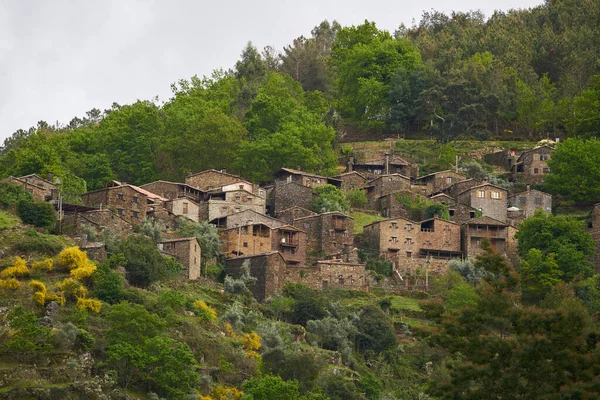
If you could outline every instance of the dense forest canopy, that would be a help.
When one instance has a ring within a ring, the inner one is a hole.
[[[155,98],[126,105],[115,104],[103,111],[94,109],[62,126],[40,121],[36,127],[15,132],[0,149],[0,176],[53,173],[63,178],[65,189],[74,193],[97,188],[112,178],[138,184],[158,179],[182,180],[188,172],[211,168],[226,168],[258,182],[269,181],[273,172],[284,165],[326,175],[334,173],[337,160],[334,150],[335,140],[351,130],[378,133],[421,132],[444,142],[465,138],[529,138],[535,135],[595,137],[600,129],[600,4],[593,0],[549,0],[544,4],[528,10],[499,11],[486,19],[480,12],[425,12],[420,22],[410,27],[400,26],[394,33],[381,30],[370,20],[358,26],[342,26],[336,22],[323,21],[312,30],[310,37],[299,37],[280,52],[269,46],[261,52],[249,43],[231,71],[216,70],[211,77],[185,79],[172,84],[172,97],[162,104]]]

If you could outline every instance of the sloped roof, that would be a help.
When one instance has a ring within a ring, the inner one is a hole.
[[[471,187],[459,193],[458,193],[457,197],[458,196],[466,192],[476,189],[486,186],[491,186],[496,188],[505,192],[507,192],[507,190],[497,185],[489,183],[484,183],[479,185]]]
[[[238,175],[231,174],[221,170],[211,169],[207,170],[206,170],[191,174],[186,177],[187,178],[203,174],[211,172],[220,174],[233,177],[240,178],[240,176]]]
[[[148,198],[163,201],[163,202],[168,201],[168,199],[153,193],[149,191],[134,185],[121,182],[120,181],[112,180],[103,187],[103,188],[92,191],[87,192],[84,194],[94,193],[106,190],[115,188],[128,187],[137,192],[148,197]]]
[[[439,171],[425,175],[415,178],[415,180],[418,180],[426,178],[437,175],[437,174],[446,173],[450,172],[455,174],[460,175],[466,178],[467,177],[463,174],[459,172],[457,172],[453,170],[445,170],[443,171]]]
[[[365,166],[371,166],[369,165],[377,166],[381,166],[385,165],[385,155],[380,158],[374,159],[355,163],[354,165]],[[389,159],[389,165],[397,165],[408,166],[411,164],[400,157],[396,156],[390,156]]]
[[[551,150],[554,150],[554,148],[548,145],[543,145],[541,146],[537,146],[531,149],[523,151],[519,157],[518,156],[517,162],[519,162],[524,155],[531,152],[536,151],[542,148],[547,148]]]
[[[532,192],[536,192],[542,194],[543,196],[547,196],[552,197],[552,195],[548,193],[544,192],[534,189],[530,189],[525,191],[513,194],[514,195],[509,196],[509,198],[517,197],[518,196]]]
[[[57,186],[54,183],[48,180],[43,178],[36,174],[31,174],[23,176],[17,178],[22,180],[31,177],[35,177],[53,186]]]
[[[483,216],[481,217],[472,219],[466,222],[465,225],[482,225],[501,226],[508,226],[508,224],[488,216]]]
[[[419,224],[419,222],[406,218],[402,217],[398,217],[396,218],[392,218],[376,221],[366,225],[362,228],[366,227],[383,223],[401,220],[403,221],[407,221],[414,224]]]
[[[334,178],[340,179],[343,177],[354,174],[359,176],[365,180],[368,180],[365,176],[360,173],[356,171],[349,171],[351,172],[347,172],[331,177]]]
[[[1,180],[0,182],[4,182],[17,181],[25,185],[29,185],[37,188],[43,190],[45,190],[45,188],[43,188],[31,182],[28,182],[21,179],[13,176],[12,175],[8,177]]]
[[[180,242],[198,240],[196,237],[186,237],[182,238],[178,238],[161,240],[159,243],[169,243]]]
[[[376,181],[385,177],[394,176],[399,176],[407,180],[410,180],[410,178],[404,175],[397,173],[393,173],[391,174],[384,174],[377,177],[369,181],[369,183],[372,183]]]

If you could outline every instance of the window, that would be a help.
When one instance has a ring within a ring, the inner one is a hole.
[[[412,252],[406,252],[406,257],[408,258],[412,258]]]
[[[406,243],[409,244],[413,244],[412,238],[406,238]]]
[[[454,217],[455,213],[455,211],[456,210],[452,209],[447,210],[449,211],[449,215],[450,217]]]
[[[520,205],[525,205],[526,203],[526,197],[520,197],[519,200]]]
[[[475,218],[476,214],[476,212],[474,211],[470,211],[469,213],[469,217],[471,218]]]
[[[134,219],[135,217],[137,220],[139,213],[137,211],[132,211],[132,215]]]
[[[452,178],[451,177],[447,177],[446,179],[446,183],[449,184],[453,183],[452,182]]]
[[[241,208],[239,207],[235,207],[234,210],[235,213],[237,213],[241,211]]]
[[[138,203],[138,196],[133,196],[132,198],[132,202],[134,203]]]
[[[247,248],[248,246],[248,242],[243,242],[243,247]]]
[[[540,197],[536,197],[535,200],[535,204],[537,205],[541,205],[542,203],[542,198]]]
[[[413,229],[413,225],[409,223],[406,224],[406,229],[407,231],[411,231]]]
[[[117,197],[119,198],[117,199],[123,201],[125,198],[123,193],[118,193]]]
[[[235,197],[235,201],[240,201],[241,199],[241,195],[237,194]]]
[[[539,168],[534,168],[534,174],[538,174],[539,172]]]
[[[397,222],[391,222],[391,228],[396,229],[397,229]]]
[[[541,162],[542,161],[545,161],[549,159],[549,156],[544,154],[540,154],[539,158]]]
[[[392,244],[393,243],[397,243],[397,237],[391,237]]]
[[[239,185],[239,189],[242,190],[244,189],[244,185],[242,184],[243,185]]]
[[[188,214],[188,204],[189,203],[185,202],[183,204],[183,214]]]
[[[543,173],[545,174],[549,173],[549,168],[543,168]]]
[[[286,180],[289,184],[290,183],[292,182],[292,177],[290,174],[289,176],[287,176]]]
[[[477,195],[478,198],[485,198],[485,191],[483,190],[478,190]]]
[[[492,193],[491,191],[491,195],[492,199],[499,199],[501,198],[500,194],[501,193],[497,191],[493,191]]]

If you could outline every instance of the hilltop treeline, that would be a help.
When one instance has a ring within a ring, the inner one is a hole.
[[[588,137],[596,135],[600,124],[600,81],[598,55],[600,44],[600,4],[593,0],[549,1],[533,9],[497,12],[488,19],[478,12],[445,14],[434,11],[424,13],[421,21],[411,27],[401,26],[393,33],[378,29],[374,21],[344,28],[337,23],[324,21],[313,29],[310,37],[299,37],[281,51],[268,46],[261,52],[249,43],[232,69],[215,71],[210,78],[182,80],[172,85],[172,98],[161,104],[156,98],[127,105],[114,104],[104,111],[94,109],[62,126],[54,126],[40,121],[36,127],[15,132],[0,149],[0,172],[1,176],[51,172],[62,177],[67,193],[95,189],[112,178],[138,184],[160,179],[181,180],[188,172],[211,168],[226,168],[258,182],[268,181],[276,170],[285,165],[327,175],[334,172],[337,160],[334,150],[335,140],[349,130],[377,133],[424,132],[444,142],[466,138],[509,137],[515,139],[548,134]]]

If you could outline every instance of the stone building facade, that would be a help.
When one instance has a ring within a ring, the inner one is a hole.
[[[41,177],[36,174],[31,174],[29,175],[22,176],[18,178],[20,181],[24,181],[27,184],[31,184],[43,190],[43,196],[44,200],[36,200],[39,201],[45,201],[49,200],[53,198],[53,192],[58,188],[51,180],[45,179]]]
[[[547,161],[550,159],[553,148],[549,146],[545,145],[530,150],[524,151],[518,159],[512,170],[514,179],[518,182],[530,184],[538,184],[543,182],[546,175],[550,173]]]
[[[10,176],[0,181],[10,183],[14,185],[21,186],[23,190],[29,193],[33,196],[34,201],[40,202],[49,201],[52,197],[52,191],[45,187],[39,186],[32,181],[27,181],[20,178]]]
[[[483,240],[487,238],[490,242],[492,249],[501,255],[506,256],[509,249],[509,225],[503,222],[487,216],[473,219],[461,226],[463,252],[466,257],[473,258],[482,253],[481,246]]]
[[[103,188],[83,194],[82,198],[85,205],[95,207],[112,209],[118,215],[127,221],[133,224],[140,224],[146,217],[147,213],[152,212],[157,207],[162,207],[162,205],[167,199],[147,191],[136,186],[114,181]]]
[[[459,194],[473,187],[481,185],[485,183],[483,180],[471,179],[468,179],[454,183],[442,191],[452,197],[456,198]]]
[[[439,193],[457,183],[467,180],[465,176],[453,170],[442,171],[416,178],[413,183],[415,187],[424,186],[425,194],[428,195]]]
[[[527,191],[509,196],[509,206],[519,208],[519,213],[522,217],[527,218],[533,215],[537,209],[541,209],[548,213],[552,213],[552,195],[533,189],[528,189]]]
[[[62,222],[62,232],[67,235],[72,237],[83,238],[90,229],[98,234],[105,230],[110,230],[116,233],[119,237],[123,238],[132,234],[133,230],[132,224],[108,209],[103,209],[64,215]]]
[[[275,181],[285,182],[289,183],[294,182],[300,185],[308,187],[315,187],[322,186],[329,184],[340,187],[341,183],[338,179],[322,176],[295,169],[285,168],[281,168],[276,174]]]
[[[249,288],[253,295],[259,302],[263,302],[270,297],[280,292],[285,284],[286,263],[280,252],[271,252],[262,254],[250,255],[227,259],[224,268],[227,275],[237,278],[242,274],[242,267],[245,261],[248,261],[251,275],[257,278],[257,282]]]
[[[294,220],[293,225],[307,234],[307,260],[310,262],[329,257],[336,257],[353,251],[354,247],[354,235],[353,231],[354,225],[354,219],[340,212],[329,212],[305,217]]]
[[[292,224],[295,219],[301,218],[309,216],[315,216],[318,214],[308,209],[297,206],[295,206],[278,212],[276,216],[279,220],[283,221],[288,224]]]
[[[160,241],[158,245],[160,251],[175,258],[185,269],[185,275],[187,279],[194,280],[199,279],[201,270],[201,247],[196,237],[190,237],[186,238],[179,238]]]
[[[305,268],[288,268],[285,276],[286,282],[303,284],[316,290],[337,289],[344,289],[368,291],[368,273],[365,269],[365,265],[362,264],[348,263],[337,260],[329,260],[325,261],[318,261],[315,265]]]
[[[515,149],[511,149],[509,150],[503,150],[496,152],[484,155],[483,160],[488,164],[501,167],[509,172],[513,168],[517,161],[517,159],[523,152]]]
[[[502,221],[507,221],[507,213],[508,203],[506,190],[498,186],[489,183],[485,183],[479,186],[475,186],[457,195],[457,203],[466,205],[480,211],[483,215]]]
[[[382,175],[370,181],[367,190],[367,197],[379,197],[400,191],[411,191],[411,183],[409,177],[399,174],[391,174],[389,175]]]
[[[306,209],[310,209],[316,196],[313,193],[312,188],[301,184],[297,182],[275,181],[274,187],[272,189],[269,194],[268,207],[270,215],[277,217],[281,211],[296,207],[300,207]]]
[[[341,181],[340,188],[342,191],[346,192],[351,190],[360,189],[368,185],[368,180],[365,176],[360,173],[356,171],[351,171],[353,172],[348,172],[332,177]]]
[[[199,222],[200,205],[191,199],[186,197],[181,197],[165,201],[164,206],[167,210],[176,216],[182,216],[187,218],[195,222]]]
[[[200,221],[213,221],[246,210],[252,210],[260,214],[264,214],[266,202],[265,198],[244,190],[234,190],[225,192],[210,192],[206,201],[200,204],[199,217]]]
[[[139,187],[150,192],[170,200],[186,197],[191,199],[197,203],[202,201],[204,198],[204,192],[196,188],[184,183],[179,183],[159,180],[154,182],[142,185]]]
[[[210,189],[219,187],[233,183],[241,180],[240,176],[227,173],[225,170],[219,170],[211,169],[188,175],[185,180],[186,184],[192,187],[200,189],[202,191],[206,191]]]
[[[272,228],[274,228],[286,225],[286,222],[281,220],[270,217],[264,214],[261,214],[253,210],[246,210],[232,214],[212,222],[220,229],[227,229],[245,225],[249,225],[257,223],[262,223]]]
[[[347,172],[355,171],[360,173],[368,179],[373,179],[382,175],[395,174],[399,174],[407,176],[411,176],[412,173],[411,164],[405,160],[397,156],[393,156],[386,154],[375,159],[362,161],[363,162],[356,162],[352,158],[348,164]]]

